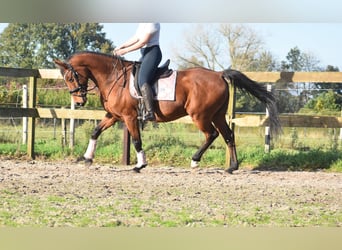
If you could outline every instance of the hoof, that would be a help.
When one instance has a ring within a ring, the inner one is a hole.
[[[233,170],[234,171],[239,169],[239,166],[236,165],[236,166],[231,167],[227,169],[227,173],[229,174],[233,174]]]
[[[82,162],[84,162],[85,166],[88,167],[92,165],[93,161],[92,159],[88,159],[83,156],[81,156],[77,158],[75,162],[77,163]]]
[[[144,165],[137,167],[139,166],[134,167],[133,170],[134,172],[139,173],[140,173],[141,170],[147,166],[147,164],[144,164]]]
[[[233,174],[233,171],[236,169],[229,168],[225,171],[228,172],[226,173]]]
[[[75,163],[77,163],[85,161],[87,159],[83,156],[78,157],[75,161]]]
[[[229,173],[229,174],[233,174],[233,170],[234,171],[238,170],[239,167],[237,163],[231,163],[231,166],[225,171]]]
[[[86,167],[90,167],[92,165],[93,161],[92,159],[85,159],[84,163]]]

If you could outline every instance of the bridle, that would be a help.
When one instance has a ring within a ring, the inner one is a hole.
[[[96,86],[92,88],[88,89],[88,85],[87,82],[83,83],[80,82],[79,76],[80,74],[69,64],[67,64],[68,68],[68,72],[69,70],[72,74],[72,77],[67,81],[72,82],[76,81],[76,87],[68,92],[74,96],[81,97],[85,102],[86,97],[88,92],[96,88]],[[65,73],[63,77],[65,82],[67,80],[66,77],[67,73]],[[74,94],[78,92],[80,93],[78,94]]]
[[[67,64],[68,70],[68,71],[72,73],[72,77],[67,81],[72,82],[76,81],[76,87],[68,92],[74,96],[80,97],[85,101],[86,101],[86,97],[88,92],[96,88],[96,86],[92,87],[93,88],[88,89],[88,85],[87,82],[83,83],[80,82],[80,77],[81,75],[73,68],[71,64]],[[123,77],[123,83],[121,87],[124,88],[126,84],[127,80],[127,71],[128,71],[127,67],[123,64],[123,60],[118,57],[114,57],[117,59],[116,62],[113,62],[113,70],[115,70],[116,79],[110,88],[108,93],[106,97],[105,96],[104,101],[107,101],[109,96],[117,82]],[[66,78],[67,72],[66,72],[63,77],[66,82]],[[118,63],[121,68],[121,70],[117,70]],[[121,75],[117,72],[121,71]],[[75,94],[78,93],[80,94]]]

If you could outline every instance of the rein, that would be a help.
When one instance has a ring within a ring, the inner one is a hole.
[[[118,57],[113,57],[117,59],[115,63],[113,60],[113,70],[117,71],[116,72],[116,79],[112,85],[105,99],[106,103],[107,101],[109,96],[114,88],[114,87],[119,80],[123,77],[124,77],[123,84],[120,86],[123,88],[125,88],[127,81],[127,71],[128,73],[127,67],[123,64],[123,60],[122,59]],[[119,70],[117,70],[117,64],[120,63],[121,69],[120,73],[122,74],[118,75]],[[128,67],[130,67],[129,65]]]
[[[122,87],[124,88],[126,84],[127,78],[127,70],[123,63],[123,60],[121,58],[117,57],[117,60],[115,64],[113,62],[113,66],[115,70],[117,66],[118,61],[119,63],[120,61],[120,65],[122,69],[122,72],[120,76],[118,77],[117,78],[114,84],[123,76],[124,76],[124,79]]]

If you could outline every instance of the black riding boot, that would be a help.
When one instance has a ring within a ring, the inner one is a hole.
[[[146,114],[144,118],[145,121],[155,121],[156,119],[154,114],[153,101],[153,95],[151,87],[148,83],[144,83],[141,88],[140,88],[143,99],[145,106],[146,110]]]

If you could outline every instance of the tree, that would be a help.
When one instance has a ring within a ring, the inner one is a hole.
[[[314,83],[315,89],[311,93],[312,97],[301,110],[302,113],[309,112],[331,114],[335,115],[341,111],[342,103],[342,83]],[[325,70],[327,72],[339,72],[339,68],[331,65],[328,65]]]
[[[304,63],[303,62],[303,58],[301,52],[298,47],[291,48],[287,55],[286,58],[287,61],[282,61],[281,63],[281,67],[283,71],[301,71]]]
[[[298,112],[312,97],[312,92],[315,88],[315,84],[311,83],[306,83],[284,83],[280,86],[282,90],[280,94],[280,91],[277,96],[278,104],[278,108],[280,112]],[[293,48],[291,48],[286,57],[286,60],[281,61],[281,71],[291,72],[312,71],[320,71],[319,61],[313,53],[307,52],[303,52],[296,46]]]
[[[315,98],[311,99],[305,106],[305,108],[300,111],[304,112],[308,112],[312,111],[316,113],[323,113],[325,114],[333,112],[338,113],[341,111],[342,101],[342,95],[340,95],[336,93],[331,90],[329,90],[329,91],[321,93]]]
[[[248,26],[240,24],[241,25],[223,24],[220,27],[219,31],[222,36],[223,42],[228,49],[229,53],[229,57],[232,68],[242,71],[260,71],[259,64],[261,61],[263,70],[266,68],[272,69],[274,62],[273,56],[263,48],[263,42],[261,38],[253,29]]]
[[[28,68],[55,68],[52,58],[60,58],[65,59],[75,52],[84,50],[99,51],[107,53],[111,52],[113,48],[112,42],[105,38],[105,34],[102,30],[103,26],[96,23],[71,23],[67,24],[51,23],[23,24],[10,23],[0,35],[0,64],[7,67]]]
[[[281,64],[281,70],[284,71],[290,71],[294,72],[307,71],[307,72],[312,71],[319,71],[320,69],[319,65],[319,61],[314,54],[313,54],[309,52],[302,52],[297,46],[293,48],[291,48],[286,57],[286,61],[282,61]]]
[[[342,95],[342,83],[316,83],[315,86],[317,88],[317,92],[319,91],[320,93],[323,92],[327,92],[328,90],[328,88],[334,92],[339,95]],[[331,66],[333,65],[329,65],[322,71],[329,72],[339,72],[339,68],[337,67]],[[318,93],[314,93],[314,96],[317,96],[318,94]]]
[[[205,25],[202,24],[194,26],[192,30],[186,33],[185,38],[185,45],[186,49],[180,49],[176,51],[182,51],[182,54],[176,52],[176,58],[179,68],[187,68],[196,66],[208,68],[214,70],[223,70],[229,67],[242,71],[271,71],[275,69],[277,64],[272,54],[263,48],[263,44],[262,40],[259,36],[253,29],[246,25],[239,24],[235,25],[231,24],[220,24],[222,25],[213,24]],[[252,97],[243,94],[237,91],[236,111],[264,111],[265,107],[257,100]]]
[[[275,70],[276,68],[277,70],[277,62],[273,55],[268,51],[264,50],[259,53],[258,58],[257,60],[253,60],[250,64],[249,67],[249,71],[257,71],[270,72]]]
[[[271,53],[264,49],[262,40],[253,29],[246,25],[241,25],[223,24],[219,25],[215,24],[210,24],[206,25],[200,24],[201,25],[194,26],[192,30],[186,33],[185,38],[185,49],[177,49],[176,56],[177,63],[180,68],[184,68],[196,66],[201,66],[215,70],[221,70],[229,67],[242,71],[275,70],[276,62]],[[182,51],[181,55],[178,51]]]
[[[207,25],[201,25],[196,25],[192,31],[185,34],[185,49],[181,49],[182,54],[176,52],[176,57],[177,63],[180,69],[184,68],[195,67],[205,67],[214,70],[218,68],[225,68],[221,64],[219,60],[220,46],[219,38],[216,30],[211,28]]]

